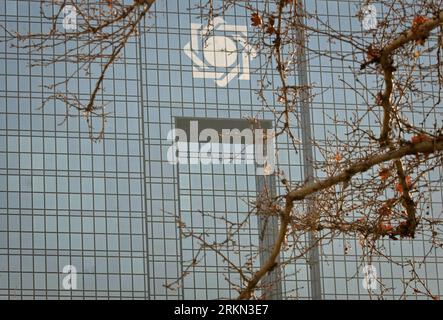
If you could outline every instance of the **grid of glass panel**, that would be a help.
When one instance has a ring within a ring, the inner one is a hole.
[[[89,140],[84,122],[79,118],[72,118],[62,124],[65,114],[64,106],[53,102],[40,111],[41,100],[49,93],[42,91],[41,84],[48,83],[66,75],[68,66],[30,69],[29,64],[30,56],[1,42],[1,78],[0,175],[1,179],[0,222],[0,294],[1,298],[146,298],[147,293],[145,209],[141,107],[135,42],[128,44],[125,57],[115,65],[108,80],[109,90],[100,97],[103,101],[112,100],[114,104],[108,123],[106,141],[97,144]],[[41,29],[43,19],[39,13],[39,1],[5,1],[0,5],[2,24],[12,29],[31,27],[34,31]],[[63,290],[62,281],[66,275],[62,272],[65,265],[74,265],[78,273],[77,290]],[[73,85],[81,92],[91,90],[93,79],[80,77]]]

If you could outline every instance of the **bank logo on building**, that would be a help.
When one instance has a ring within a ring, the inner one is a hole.
[[[237,77],[241,80],[249,80],[249,59],[256,55],[255,51],[251,46],[247,44],[247,27],[243,26],[226,24],[222,18],[216,16],[211,27],[199,24],[191,23],[191,41],[186,44],[184,48],[185,54],[192,60],[193,68],[193,78],[199,78],[214,79],[217,85],[221,87],[226,87],[230,81]]]

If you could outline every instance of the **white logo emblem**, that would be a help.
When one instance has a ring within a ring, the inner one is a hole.
[[[377,18],[377,10],[375,6],[371,4],[363,7],[362,10],[364,17],[362,23],[363,28],[367,31],[372,30],[377,28],[377,23],[378,25]]]
[[[198,24],[191,23],[191,41],[185,45],[184,52],[193,61],[193,76],[196,78],[205,78],[214,79],[218,86],[225,87],[233,79],[237,76],[241,80],[249,80],[249,55],[255,57],[255,50],[247,44],[247,26],[227,25],[222,18],[216,17],[213,22],[213,26],[209,27]],[[205,42],[203,36],[210,33],[212,34]]]

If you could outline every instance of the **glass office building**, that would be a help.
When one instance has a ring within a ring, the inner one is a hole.
[[[272,242],[276,221],[269,221],[267,240],[259,236],[263,222],[256,216],[247,217],[252,201],[266,184],[277,193],[281,191],[273,176],[258,176],[255,165],[244,164],[213,165],[193,164],[170,164],[168,151],[172,143],[167,134],[174,128],[185,128],[193,120],[199,121],[200,128],[242,128],[242,119],[257,115],[270,128],[275,121],[275,114],[264,110],[255,93],[261,75],[261,56],[206,54],[201,47],[200,29],[205,23],[198,10],[188,10],[201,1],[187,0],[160,1],[152,7],[153,15],[140,25],[140,36],[130,39],[122,56],[107,75],[99,100],[108,104],[110,113],[102,142],[94,143],[89,139],[87,126],[82,117],[70,117],[65,121],[65,105],[53,101],[40,110],[41,101],[51,93],[41,86],[63,79],[69,72],[68,64],[30,68],[31,56],[22,50],[0,42],[0,299],[76,299],[91,298],[154,299],[211,299],[236,297],[235,284],[239,282],[239,275],[207,247],[199,257],[199,263],[189,267],[200,248],[196,239],[183,237],[177,226],[177,215],[197,232],[207,232],[207,241],[220,241],[229,231],[228,223],[210,217],[217,216],[239,221],[248,218],[249,226],[237,235],[235,250],[224,252],[234,261],[243,261],[257,252],[256,247]],[[370,295],[362,286],[361,263],[357,240],[340,237],[320,249],[320,276],[321,292],[312,293],[313,274],[305,260],[299,260],[272,275],[273,286],[265,297],[283,298],[367,299]],[[358,86],[345,64],[320,57],[311,57],[307,70],[309,79],[329,92],[315,97],[311,107],[312,131],[318,142],[326,140],[327,130],[343,134],[343,128],[329,120],[328,115],[352,113],[363,102],[360,96],[348,90],[337,78],[346,79]],[[428,254],[428,243],[418,237],[414,240],[386,241],[386,252],[400,263],[375,262],[379,276],[388,289],[385,298],[399,298],[403,295],[407,270],[400,262],[410,259],[418,260]],[[0,4],[0,23],[13,30],[42,30],[45,21],[39,13],[39,1],[6,1]],[[343,0],[309,0],[305,5],[344,30],[362,30],[355,16],[361,1]],[[236,7],[217,20],[216,30],[223,39],[225,48],[236,47],[251,35],[250,16],[240,7]],[[277,140],[279,151],[278,166],[294,181],[303,181],[303,158],[285,138]],[[434,294],[441,295],[443,290],[443,255],[441,251],[432,251],[418,271]],[[85,100],[94,84],[94,78],[80,77],[69,84]],[[76,289],[64,288],[65,266],[75,266],[77,273]],[[431,212],[437,215],[442,211],[442,188],[433,195]],[[337,49],[320,37],[310,39],[310,45],[317,48]],[[259,257],[253,261],[257,268],[265,257]],[[441,119],[441,105],[433,116]],[[0,37],[7,37],[6,30],[0,29]],[[345,255],[348,246],[355,249]],[[409,292],[406,298],[417,298]]]

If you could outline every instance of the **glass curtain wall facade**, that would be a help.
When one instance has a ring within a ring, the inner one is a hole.
[[[268,221],[270,235],[265,242],[260,236],[262,222],[256,217],[247,217],[251,202],[265,185],[271,186],[272,192],[284,192],[270,176],[259,178],[253,165],[234,165],[170,164],[167,151],[172,146],[167,134],[181,122],[194,118],[205,123],[239,120],[259,114],[261,121],[275,123],[275,115],[264,110],[255,93],[263,71],[261,57],[205,53],[194,46],[201,44],[199,27],[205,24],[198,10],[188,10],[201,2],[192,0],[170,0],[157,2],[152,9],[153,13],[140,27],[140,36],[130,40],[123,54],[108,73],[100,99],[109,103],[109,116],[104,140],[96,144],[89,139],[87,126],[81,117],[65,118],[65,107],[57,101],[39,109],[42,100],[50,94],[40,86],[65,78],[70,69],[68,64],[31,68],[29,63],[31,56],[2,42],[0,48],[0,299],[73,299],[96,298],[153,299],[202,299],[235,298],[239,274],[227,269],[226,262],[207,248],[198,264],[187,269],[199,248],[196,239],[182,237],[177,226],[177,216],[197,231],[208,232],[207,241],[224,239],[229,225],[206,217],[214,215],[238,221],[249,219],[247,232],[238,233],[236,252],[225,252],[231,259],[243,262],[267,241],[271,241],[276,221]],[[364,103],[359,95],[347,90],[338,77],[358,85],[346,65],[320,57],[309,57],[308,79],[329,92],[315,97],[311,106],[312,132],[318,144],[325,140],[328,130],[343,135],[345,129],[330,121],[328,115],[351,113]],[[357,239],[346,239],[342,237],[323,247],[320,253],[321,298],[365,299],[370,297],[363,287]],[[311,275],[307,262],[300,260],[273,275],[274,286],[267,298],[312,298]],[[39,1],[7,1],[0,3],[1,23],[13,30],[45,30],[45,23],[39,12]],[[307,1],[306,6],[343,30],[362,30],[355,16],[361,1],[329,0]],[[225,48],[236,47],[251,34],[250,17],[245,10],[237,6],[218,21]],[[301,152],[297,153],[283,136],[277,142],[279,152],[278,165],[292,181],[303,181],[303,160]],[[399,261],[424,257],[428,245],[418,237],[412,241],[386,242],[387,250]],[[378,262],[379,277],[392,289],[386,297],[399,298],[403,291],[404,267],[389,263]],[[437,251],[419,271],[437,296],[442,294],[443,255]],[[77,78],[70,88],[86,99],[94,84],[94,78]],[[75,266],[77,273],[77,289],[68,291],[63,286],[65,265]],[[310,39],[310,47],[345,51],[351,48],[334,47],[319,36]],[[442,212],[442,191],[433,197],[432,212]],[[174,290],[167,286],[178,279],[180,286]],[[356,249],[349,254],[344,253],[348,244]],[[185,270],[190,275],[180,279]],[[301,135],[300,127],[293,130]],[[7,37],[2,28],[0,36]],[[261,259],[254,262],[258,268]]]

